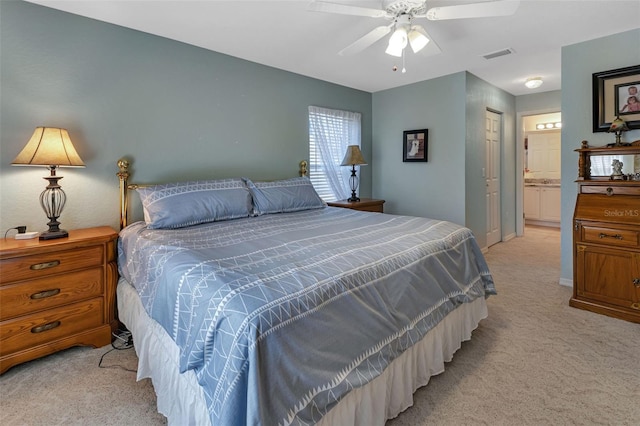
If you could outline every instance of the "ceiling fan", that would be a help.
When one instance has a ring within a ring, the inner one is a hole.
[[[466,4],[428,8],[426,0],[383,0],[381,9],[350,5],[319,0],[313,0],[308,7],[313,11],[387,19],[393,21],[388,25],[379,26],[340,51],[339,54],[344,56],[356,54],[370,46],[388,34],[393,31],[387,48],[385,52],[391,56],[401,57],[408,43],[416,54],[430,42],[431,38],[423,26],[412,23],[414,19],[423,18],[430,20],[440,20],[505,16],[514,14],[519,6],[519,0],[497,0]],[[434,41],[438,53],[441,51]]]

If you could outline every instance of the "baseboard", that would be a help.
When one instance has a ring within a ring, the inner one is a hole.
[[[569,287],[573,287],[573,280],[571,279],[564,278],[560,278],[559,280],[559,284],[563,286]]]
[[[505,242],[506,242],[516,237],[517,236],[516,233],[512,233],[505,236],[502,241]]]
[[[525,226],[527,225],[542,226],[547,227],[560,228],[562,223],[554,221],[540,220],[526,219],[525,222]]]

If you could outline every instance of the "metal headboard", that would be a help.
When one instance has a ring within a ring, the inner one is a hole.
[[[120,189],[120,193],[119,197],[120,203],[120,229],[122,229],[128,225],[128,212],[129,208],[128,197],[128,190],[134,190],[146,185],[134,184],[129,184],[128,180],[130,176],[129,168],[130,164],[128,160],[123,158],[118,160],[117,164],[119,171],[117,175],[119,179]],[[302,160],[299,164],[299,176],[307,176],[308,174],[307,166],[308,164],[306,160]]]

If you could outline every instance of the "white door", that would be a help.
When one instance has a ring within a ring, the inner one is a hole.
[[[487,247],[488,247],[501,241],[501,229],[500,206],[501,202],[500,187],[500,163],[501,141],[501,115],[487,110],[486,115],[486,144],[485,149],[486,167],[485,175],[486,183]]]
[[[531,133],[528,136],[528,168],[533,178],[556,179],[560,179],[561,155],[560,151],[561,145],[561,133],[558,131],[551,132]]]
[[[556,132],[548,135],[547,146],[548,150],[547,169],[547,177],[550,179],[561,179],[561,132]]]

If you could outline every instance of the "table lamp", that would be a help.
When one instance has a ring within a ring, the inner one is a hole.
[[[608,132],[615,133],[616,139],[615,144],[609,144],[615,147],[619,146],[630,145],[621,142],[621,134],[629,129],[625,121],[619,117],[616,117],[612,122]]]
[[[340,166],[352,166],[351,175],[349,180],[352,193],[351,198],[348,199],[348,201],[353,202],[359,202],[360,198],[357,197],[356,192],[358,185],[358,179],[355,166],[358,165],[367,165],[363,157],[358,145],[350,145],[347,147],[347,151],[343,160]]]
[[[50,176],[44,177],[49,183],[40,196],[40,203],[46,215],[49,219],[47,231],[40,234],[40,239],[45,240],[68,237],[67,231],[60,229],[58,220],[66,202],[66,195],[58,183],[62,177],[56,175],[56,168],[61,167],[86,167],[74,147],[66,129],[46,127],[37,127],[28,143],[13,161],[12,165],[47,166],[50,170]]]

